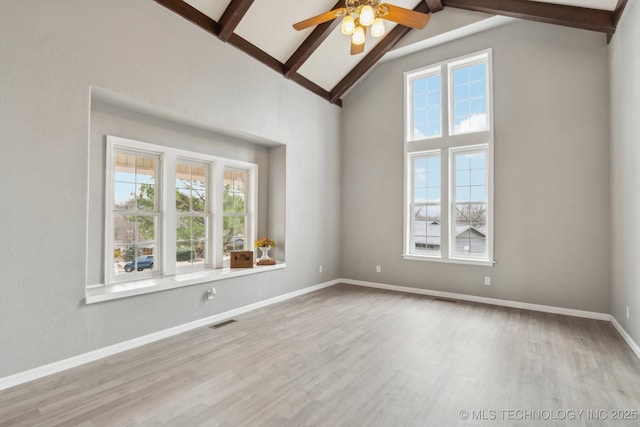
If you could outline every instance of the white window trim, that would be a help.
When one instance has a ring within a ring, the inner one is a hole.
[[[402,258],[408,260],[451,263],[484,266],[491,266],[495,265],[494,252],[494,149],[493,96],[493,71],[492,48],[480,51],[406,72],[404,74],[405,107],[404,112],[404,155],[405,159],[403,221],[404,226]],[[487,149],[488,213],[487,217],[488,237],[488,249],[487,259],[471,258],[452,256],[452,251],[450,247],[451,221],[450,215],[451,207],[450,167],[449,162],[450,150],[458,148],[462,149],[486,145]],[[418,254],[411,251],[411,216],[412,194],[411,160],[412,156],[436,151],[441,150],[441,185],[445,192],[441,196],[441,255],[429,254]],[[487,88],[489,96],[488,107],[488,130],[484,131],[453,134],[453,126],[450,122],[452,99],[450,86],[451,70],[462,65],[469,65],[487,60]],[[412,99],[412,82],[416,79],[436,74],[440,68],[442,90],[442,111],[441,137],[430,137],[422,139],[411,139],[413,122]],[[447,239],[442,238],[446,235]]]
[[[102,284],[87,286],[85,302],[90,303],[98,302],[207,282],[269,271],[286,267],[285,263],[239,270],[222,267],[223,261],[222,248],[223,172],[225,167],[229,167],[249,171],[248,192],[249,216],[246,234],[246,248],[256,238],[257,226],[257,211],[258,165],[251,163],[188,151],[115,136],[107,135],[106,154],[105,192],[104,274]],[[158,156],[160,160],[157,167],[159,192],[155,196],[160,207],[156,239],[158,243],[153,256],[161,260],[156,272],[139,272],[133,279],[116,278],[113,269],[113,263],[108,254],[112,254],[114,249],[113,230],[114,154],[116,150],[130,152],[141,155],[151,155]],[[176,231],[175,226],[177,215],[175,208],[175,172],[178,161],[186,161],[208,166],[209,179],[207,192],[210,202],[208,209],[212,225],[209,231],[209,241],[210,259],[214,262],[207,268],[177,268],[175,261]]]

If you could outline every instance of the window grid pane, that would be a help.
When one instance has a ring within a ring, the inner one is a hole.
[[[413,125],[411,131],[411,139],[414,140],[441,136],[441,123],[442,119],[441,108],[442,103],[441,90],[441,75],[438,74],[418,79],[412,81],[412,99]]]
[[[488,130],[487,62],[483,62],[463,67],[453,69],[452,76],[453,98],[452,102],[453,122],[453,133],[456,134]]]
[[[453,157],[455,184],[455,190],[452,216],[453,230],[455,243],[452,249],[453,255],[484,259],[488,256],[488,250],[487,235],[488,231],[487,222],[487,213],[488,199],[487,188],[486,149],[454,153]]]
[[[209,235],[208,228],[209,219],[205,216],[191,215],[193,216],[183,215],[178,218],[176,229],[176,267],[184,267],[198,265],[203,265],[207,263],[209,241],[207,237]]]

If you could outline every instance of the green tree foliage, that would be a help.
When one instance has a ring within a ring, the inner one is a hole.
[[[235,239],[241,236],[246,238],[245,231],[245,220],[244,216],[229,216],[225,215],[223,219],[224,246],[225,250],[234,249],[240,249],[243,247],[237,247]],[[225,184],[223,198],[223,208],[225,214],[245,214],[245,206],[244,193],[235,193],[233,192],[230,184]]]
[[[176,191],[176,209],[178,213],[192,213],[205,212],[206,202],[206,196],[204,184],[197,181],[185,180],[179,180],[179,187]],[[204,216],[194,216],[193,215],[180,217],[178,223],[176,230],[178,241],[197,241],[205,238],[206,228],[206,224]]]
[[[128,246],[125,252],[125,261],[131,261],[135,259],[138,255],[138,248],[136,244],[135,243],[129,246]]]

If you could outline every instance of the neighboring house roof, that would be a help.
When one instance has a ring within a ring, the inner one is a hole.
[[[435,246],[440,246],[441,242],[441,229],[439,221],[415,221],[413,231],[415,243],[430,245]],[[482,238],[486,238],[486,228],[484,231],[482,228],[465,225],[457,226],[455,232],[456,238],[461,237],[466,237],[465,234],[472,234]]]

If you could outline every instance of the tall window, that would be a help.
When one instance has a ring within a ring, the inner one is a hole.
[[[114,262],[112,266],[116,276],[126,275],[130,273],[134,275],[144,275],[138,273],[157,271],[157,264],[152,261],[158,241],[158,222],[160,218],[159,202],[156,196],[160,189],[157,181],[158,173],[159,156],[152,154],[143,154],[117,148],[114,152],[113,175],[114,185],[111,221],[113,236],[113,248]]]
[[[248,245],[246,232],[249,221],[249,206],[247,194],[248,190],[248,180],[249,176],[248,171],[234,168],[225,168],[224,173],[223,236],[223,244],[224,258],[225,266],[229,261],[230,251],[245,249]]]
[[[107,183],[105,241],[105,285],[176,275],[183,272],[221,268],[225,266],[224,251],[245,248],[255,237],[256,185],[249,185],[255,178],[257,165],[111,136],[107,136]],[[215,223],[214,216],[215,211],[223,213]]]
[[[411,202],[411,245],[417,253],[423,253],[440,254],[441,248],[441,179],[440,154],[438,150],[434,152],[422,153],[411,156],[412,197]]]
[[[493,223],[492,219],[493,157],[492,95],[491,86],[491,50],[482,52],[405,73],[406,101],[405,162],[405,219],[404,258],[411,259],[445,261],[489,265],[493,264]]]
[[[176,267],[192,267],[200,264],[205,265],[210,263],[209,246],[209,234],[210,222],[209,203],[207,195],[208,183],[208,168],[206,164],[192,164],[182,160],[176,165],[176,211],[177,215],[176,228]]]
[[[454,170],[452,174],[454,181],[452,185],[453,190],[452,232],[451,241],[455,243],[452,249],[453,256],[485,259],[488,253],[488,245],[487,236],[488,232],[487,213],[488,202],[487,185],[486,149],[482,147],[469,149],[465,148],[452,150],[452,166]]]

